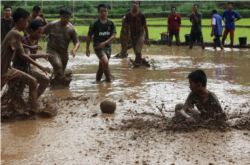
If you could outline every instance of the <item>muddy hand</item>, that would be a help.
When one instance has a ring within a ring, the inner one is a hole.
[[[53,55],[48,53],[47,53],[43,55],[43,58],[48,61],[48,59],[53,57]]]
[[[41,70],[43,70],[44,71],[47,76],[47,73],[50,73],[50,68],[46,67],[43,67],[42,65]]]
[[[39,15],[42,19],[44,17],[43,13],[40,13]]]
[[[104,48],[106,44],[104,42],[100,43],[97,47],[97,49],[103,49]]]
[[[88,48],[86,51],[86,54],[89,58],[90,54],[90,50]]]
[[[42,47],[38,45],[34,45],[36,46],[32,46],[30,47],[31,49],[42,50]]]
[[[71,54],[73,57],[74,59],[76,52],[75,50],[71,50]]]
[[[193,117],[189,116],[191,117],[189,117],[185,120],[189,123],[195,123],[196,122]]]

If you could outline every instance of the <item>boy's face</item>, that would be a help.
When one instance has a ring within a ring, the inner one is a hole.
[[[101,19],[107,19],[108,13],[108,9],[103,7],[101,7],[98,12]]]
[[[172,14],[175,14],[176,13],[176,9],[174,8],[172,8],[171,11]]]
[[[67,26],[70,20],[71,16],[72,15],[67,14],[63,14],[61,15],[60,16],[62,25],[65,26]]]
[[[133,1],[132,6],[133,9],[138,9],[139,7],[140,6],[138,1]]]
[[[24,19],[23,18],[19,19],[18,24],[19,24],[22,31],[26,29],[26,28],[29,24],[28,21],[29,17],[28,17]]]
[[[4,9],[3,13],[4,11],[4,16],[7,17],[11,17],[12,12],[11,8],[8,8]]]
[[[40,12],[41,11],[32,11],[32,17],[35,18],[38,16],[39,16]]]
[[[42,36],[43,31],[43,27],[39,27],[35,32],[33,29],[30,29],[30,37],[31,35],[34,40],[39,40]]]
[[[191,91],[195,93],[199,92],[201,85],[200,83],[194,83],[190,78],[189,81],[189,87]]]
[[[193,11],[196,12],[198,11],[198,6],[193,6]]]
[[[228,4],[227,7],[228,10],[230,10],[234,7],[233,6],[232,4]]]

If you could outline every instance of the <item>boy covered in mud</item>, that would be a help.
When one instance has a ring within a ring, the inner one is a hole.
[[[43,34],[44,34],[48,35],[48,39],[47,48],[46,52],[53,55],[54,56],[48,60],[51,64],[53,68],[55,77],[55,80],[59,82],[59,83],[63,81],[71,81],[71,78],[70,80],[66,79],[64,74],[68,62],[69,56],[68,49],[70,41],[73,41],[74,46],[73,51],[72,49],[70,53],[74,58],[79,47],[79,42],[77,32],[74,26],[69,22],[71,17],[71,10],[67,8],[62,8],[60,11],[60,16],[61,20],[59,20],[51,22],[44,27]]]
[[[7,34],[14,26],[14,21],[12,17],[11,18],[12,10],[12,9],[10,5],[5,5],[3,9],[4,16],[5,17],[1,18],[1,41],[2,43],[4,39]]]
[[[176,105],[175,110],[175,115],[178,117],[184,118],[185,119],[189,122],[196,122],[195,118],[197,119],[199,117],[204,120],[210,119],[208,121],[210,120],[225,121],[227,120],[225,113],[224,113],[217,97],[214,93],[206,89],[207,78],[205,72],[201,70],[196,70],[192,72],[188,75],[188,77],[190,86],[189,86],[191,91],[189,95],[184,104],[180,103]],[[198,111],[194,109],[194,106],[196,106],[198,110]]]
[[[21,36],[20,32],[24,30],[27,27],[28,23],[29,13],[25,10],[21,8],[17,8],[14,12],[13,15],[13,19],[15,23],[15,24],[14,28],[10,31],[9,32],[5,38],[1,46],[1,89],[7,82],[11,80],[20,81],[20,82],[29,86],[29,95],[30,111],[36,111],[37,107],[37,80],[33,77],[19,70],[10,67],[11,59],[12,61],[13,56],[19,54],[20,58],[36,66],[46,73],[46,72],[50,72],[50,69],[42,66],[36,62],[25,53],[23,47],[21,40]]]
[[[127,50],[130,50],[128,49],[132,48],[130,33],[131,32],[127,32],[126,27],[126,17],[125,15],[122,19],[122,27],[120,33],[120,40],[122,49],[120,53],[116,55],[116,57],[121,58],[127,58],[128,55]],[[126,12],[128,12],[132,9],[130,9]]]
[[[148,29],[146,21],[146,18],[143,12],[139,11],[140,3],[140,1],[132,1],[132,10],[126,14],[126,24],[127,34],[129,31],[129,27],[130,29],[132,44],[135,54],[136,58],[135,59],[135,64],[138,65],[142,64],[142,56],[141,52],[144,42],[145,39],[144,34],[144,29],[146,33],[146,43],[150,46],[149,36]]]
[[[32,13],[29,18],[28,22],[29,24],[25,31],[24,32],[25,36],[26,36],[30,33],[29,28],[30,25],[33,20],[37,20],[41,22],[44,26],[48,24],[48,23],[45,19],[43,14],[39,12],[41,11],[39,10],[41,10],[39,6],[34,6],[32,12]]]
[[[109,66],[109,61],[111,54],[111,42],[115,39],[116,33],[116,28],[114,22],[108,19],[108,6],[104,4],[99,4],[98,7],[99,18],[95,19],[90,25],[87,38],[86,50],[86,54],[89,58],[90,52],[89,48],[92,35],[94,35],[93,41],[93,45],[95,53],[99,59],[99,67],[97,71],[96,78],[96,82],[101,81],[104,72],[106,79],[105,81],[109,82],[112,81],[112,77],[110,73]]]
[[[30,65],[30,63],[22,59],[18,53],[17,53],[13,61],[13,67],[26,73],[37,79],[37,80],[39,84],[37,91],[37,100],[45,90],[49,84],[50,83],[50,79],[49,77],[45,75],[40,73],[41,72],[36,71],[36,69]],[[30,32],[28,36],[24,36],[21,40],[23,44],[25,44],[29,46],[34,46],[38,44],[38,42],[42,35],[43,31],[43,24],[38,20],[33,20],[29,26],[29,32]],[[30,56],[33,60],[35,60],[39,58],[44,58],[47,60],[52,57],[54,57],[50,54],[37,54],[37,50],[35,49],[24,48],[25,53]],[[17,94],[23,95],[22,94],[25,87],[25,84],[20,84],[19,90],[17,91],[21,91]]]

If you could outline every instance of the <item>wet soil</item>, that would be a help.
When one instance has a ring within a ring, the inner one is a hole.
[[[58,89],[48,88],[45,93],[39,100],[39,106],[44,107],[48,103],[58,110],[58,114],[52,118],[43,118],[37,115],[27,120],[14,120],[1,123],[1,154],[2,164],[138,164],[239,164],[246,164],[250,162],[250,125],[249,121],[250,99],[250,76],[248,72],[250,59],[249,49],[226,49],[222,51],[210,49],[202,50],[199,46],[190,51],[185,47],[176,47],[156,46],[152,45],[149,49],[146,45],[143,50],[144,57],[154,58],[154,67],[146,68],[133,68],[128,59],[121,59],[111,58],[110,63],[111,72],[115,77],[115,81],[111,83],[93,84],[98,62],[97,57],[93,54],[88,58],[79,52],[74,59],[70,57],[68,66],[72,71],[74,77],[69,88]],[[232,123],[226,124],[218,123],[211,121],[201,121],[197,124],[190,124],[178,119],[174,118],[174,106],[180,102],[184,102],[189,92],[187,77],[188,73],[197,68],[204,69],[208,77],[208,89],[216,93],[223,108]],[[117,109],[114,114],[102,114],[100,108],[100,102],[107,97],[114,99],[117,103]],[[113,54],[119,53],[120,45],[113,45]],[[47,62],[40,60],[43,65],[50,66]],[[128,57],[134,58],[131,50]]]

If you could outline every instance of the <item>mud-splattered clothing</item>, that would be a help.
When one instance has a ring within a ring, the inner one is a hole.
[[[29,35],[29,32],[30,34],[29,27],[32,21],[37,20],[38,20],[44,25],[45,25],[45,21],[42,19],[44,18],[42,18],[39,16],[38,16],[35,18],[31,17],[33,16],[31,14],[28,21],[29,24],[27,28],[26,27],[26,31]]]
[[[136,38],[140,36],[144,35],[144,25],[146,22],[146,18],[143,12],[139,11],[139,13],[137,15],[133,16],[131,12],[131,11],[126,14],[126,23],[130,25],[130,29],[131,35],[132,38]]]
[[[94,35],[93,40],[94,43],[93,44],[94,49],[97,49],[97,47],[100,43],[104,42],[110,38],[115,32],[116,34],[116,28],[114,22],[108,19],[107,19],[106,23],[102,23],[99,17],[93,21],[91,23],[89,27],[88,35],[90,36]],[[111,48],[111,43],[110,43],[106,45],[105,44],[105,48]]]
[[[205,100],[201,100],[203,99],[199,95],[192,92],[189,95],[185,102],[183,107],[184,111],[188,113],[191,112],[192,114],[195,105],[199,111],[201,115],[200,116],[205,119],[210,118],[222,118],[226,119],[226,116],[223,111],[219,101],[215,93],[208,91],[209,93],[209,95],[207,99]]]
[[[14,22],[13,18],[11,18],[8,20],[3,19],[5,18],[1,18],[1,41],[2,43],[4,39],[8,33],[14,26]]]
[[[13,61],[13,67],[27,73],[28,72],[30,72],[30,63],[20,58],[21,57],[17,54],[16,54]],[[21,40],[23,44],[27,45],[32,46],[27,36],[23,36]],[[36,54],[37,52],[37,50],[35,49],[24,48],[25,53],[28,54]],[[36,41],[34,45],[37,45],[38,42]]]
[[[132,44],[131,41],[131,39],[129,35],[130,32],[127,32],[126,29],[126,17],[124,16],[122,20],[122,27],[120,33],[120,40],[122,49],[121,51],[121,55],[122,57],[126,57],[127,55],[128,46]]]
[[[49,37],[48,41],[47,48],[50,48],[61,51],[64,51],[68,53],[68,49],[70,41],[72,40],[74,44],[75,43],[78,42],[78,37],[77,32],[75,28],[72,24],[69,23],[69,26],[66,27],[62,26],[61,22],[59,19],[58,21],[54,21],[48,24],[44,27],[44,34],[48,35]]]
[[[11,61],[17,50],[19,51],[24,51],[23,48],[23,46],[21,40],[22,37],[19,31],[15,30],[12,29],[7,35],[0,48],[0,67],[1,65],[0,74],[0,91],[2,88],[8,81],[13,79],[19,76],[20,75],[18,71],[15,70],[17,69],[12,69],[10,65]],[[22,53],[24,52],[20,52]]]

